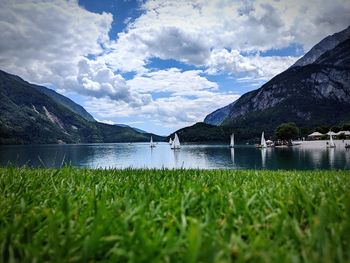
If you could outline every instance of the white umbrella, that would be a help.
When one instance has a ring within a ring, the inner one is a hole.
[[[311,134],[307,136],[312,137],[314,137],[320,136],[324,135],[318,132],[314,132]]]
[[[332,135],[333,136],[338,135],[335,133],[336,132],[330,131],[326,134],[330,136]]]
[[[339,131],[339,132],[335,134],[337,135],[341,135],[342,134],[346,135],[350,135],[350,131]]]

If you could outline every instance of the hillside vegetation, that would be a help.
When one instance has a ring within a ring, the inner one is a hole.
[[[139,132],[130,127],[123,127],[115,125],[110,125],[96,122],[84,109],[84,108],[65,97],[43,87],[31,84],[16,76],[0,71],[0,144],[26,144],[33,143],[37,144],[50,143],[90,143],[113,142],[132,142],[149,141],[151,135],[156,140],[160,141],[166,139],[160,136],[143,132]]]

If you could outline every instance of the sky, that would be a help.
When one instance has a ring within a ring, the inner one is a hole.
[[[288,68],[301,56],[326,36],[342,30],[350,25],[350,0],[310,0],[306,2],[301,0],[241,0],[180,0],[174,1],[152,0],[139,1],[119,0],[83,0],[79,1],[49,0],[0,0],[0,69],[19,76],[30,82],[47,86],[70,98],[81,105],[99,121],[112,124],[125,124],[162,135],[167,135],[176,130],[203,120],[207,114],[236,100],[243,94],[257,88],[277,74]]]

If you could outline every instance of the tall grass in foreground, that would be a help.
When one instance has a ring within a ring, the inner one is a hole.
[[[246,262],[350,262],[350,175],[348,171],[281,171],[179,170],[91,170],[70,168],[56,169],[9,168],[0,168],[0,250],[2,262],[87,262],[100,261],[123,262]]]

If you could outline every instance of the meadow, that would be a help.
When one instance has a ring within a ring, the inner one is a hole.
[[[0,244],[1,262],[217,262],[350,262],[350,171],[289,171],[241,170],[94,170],[65,167],[61,169],[36,169],[7,167],[0,169]]]

